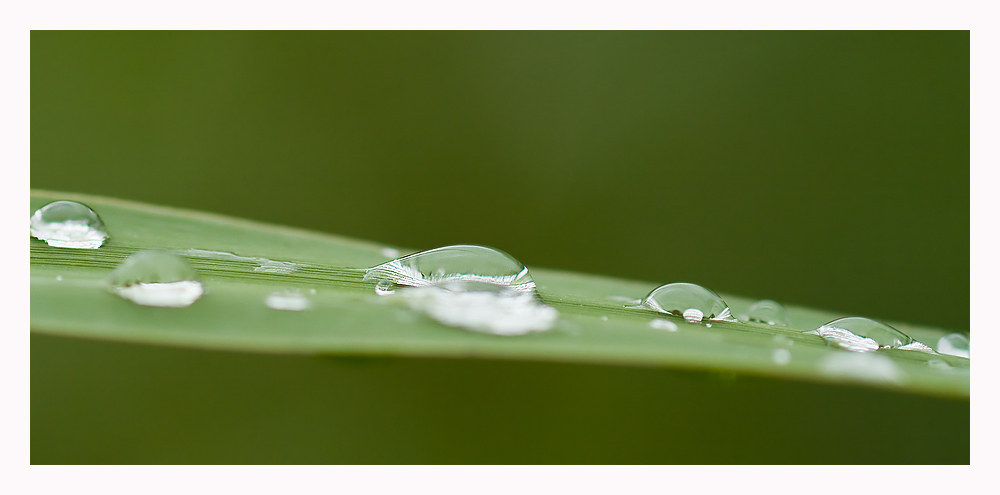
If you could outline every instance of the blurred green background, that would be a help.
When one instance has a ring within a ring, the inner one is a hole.
[[[37,32],[31,34],[31,187],[106,195],[217,212],[416,248],[468,242],[503,248],[526,264],[647,280],[654,283],[689,281],[727,292],[873,317],[964,330],[969,329],[969,32]]]
[[[439,464],[969,464],[970,418],[968,400],[936,398],[888,390],[686,370],[500,360],[326,357],[224,352],[33,335],[31,345],[31,463],[36,464],[313,464]]]

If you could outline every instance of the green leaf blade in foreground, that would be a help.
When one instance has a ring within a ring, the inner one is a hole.
[[[674,319],[680,329],[674,333],[649,327],[649,321],[664,315],[625,308],[621,298],[639,299],[658,284],[531,268],[541,299],[560,310],[560,321],[553,330],[516,337],[491,336],[448,327],[411,311],[394,297],[378,297],[356,270],[386,261],[385,246],[334,236],[215,215],[92,196],[32,190],[31,210],[61,198],[83,202],[99,212],[112,236],[99,250],[60,249],[31,238],[31,331],[62,336],[211,349],[289,354],[507,359],[711,370],[809,382],[839,383],[879,387],[917,394],[957,398],[969,398],[969,360],[950,356],[935,356],[913,351],[879,351],[878,355],[892,361],[893,376],[831,371],[830,363],[850,354],[827,346],[819,337],[801,333],[843,315],[799,307],[789,307],[790,329],[713,321],[711,328]],[[104,278],[119,262],[137,249],[169,249],[182,254],[195,250],[236,253],[241,259],[187,256],[205,284],[206,294],[188,308],[141,307],[105,291]],[[309,311],[277,311],[264,305],[266,295],[282,289],[314,290]],[[889,322],[912,337],[931,346],[949,331]],[[292,273],[268,273],[255,258],[297,264]],[[754,300],[723,294],[736,316],[743,312]],[[774,360],[775,349],[786,349],[790,360]],[[945,369],[927,365],[934,358],[951,366]]]

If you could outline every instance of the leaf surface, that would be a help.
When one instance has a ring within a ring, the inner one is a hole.
[[[858,384],[942,397],[969,398],[969,359],[914,351],[882,350],[865,358],[827,345],[820,337],[802,333],[843,315],[789,305],[790,328],[782,328],[752,323],[713,322],[711,327],[648,311],[627,308],[626,299],[639,299],[660,284],[529,267],[542,300],[560,311],[560,319],[552,330],[513,337],[487,335],[445,326],[408,308],[400,298],[378,296],[359,270],[390,260],[391,248],[405,254],[412,251],[336,236],[217,215],[88,195],[32,190],[31,211],[53,200],[68,199],[85,203],[101,215],[112,237],[98,250],[55,248],[31,238],[31,331],[73,337],[223,350],[292,354],[506,359],[713,370],[803,381]],[[207,293],[187,308],[142,307],[106,291],[105,278],[116,265],[138,249],[167,249],[185,255],[199,273]],[[302,312],[269,309],[263,302],[270,293],[287,289],[300,291],[310,299],[311,308]],[[932,347],[947,330],[888,322],[900,330]],[[754,300],[722,293],[735,315],[742,315]],[[659,318],[672,320],[679,328],[673,332],[650,327],[650,321]],[[295,264],[290,274],[267,271],[267,261]],[[203,257],[204,251],[231,253],[236,256]],[[887,359],[892,372],[884,373]]]

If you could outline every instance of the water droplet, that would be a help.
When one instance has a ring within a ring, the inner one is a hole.
[[[771,300],[761,300],[752,304],[748,310],[747,320],[749,321],[762,323],[770,325],[786,327],[789,325],[786,309],[778,302]]]
[[[674,332],[678,330],[678,328],[676,324],[668,320],[662,319],[654,319],[649,322],[649,326],[652,328]]]
[[[127,258],[108,275],[109,291],[141,305],[167,307],[184,307],[190,305],[204,293],[202,285],[196,280],[195,270],[182,258],[169,252],[146,250],[136,252]]]
[[[381,254],[386,257],[389,258],[395,258],[399,257],[399,251],[393,248],[386,247],[381,250]]]
[[[602,316],[599,318],[603,321],[607,321],[609,320],[608,316]]]
[[[772,362],[779,366],[783,366],[789,363],[791,359],[791,353],[786,349],[778,348],[773,350],[771,354],[771,358]]]
[[[970,358],[970,339],[964,335],[959,333],[954,333],[943,336],[937,341],[937,353],[945,354],[967,358]]]
[[[726,321],[737,322],[731,315],[727,303],[715,292],[695,284],[685,283],[673,283],[660,286],[649,293],[642,301],[640,306],[660,312],[682,317],[691,322],[698,322],[706,320]]]
[[[890,326],[867,318],[859,317],[847,317],[832,321],[808,333],[819,335],[831,343],[851,351],[860,352],[867,352],[876,350],[880,348],[896,348],[905,346],[914,342],[909,336]]]
[[[555,308],[539,303],[533,294],[514,291],[502,286],[495,286],[496,290],[455,291],[438,286],[406,288],[399,291],[412,309],[424,313],[443,324],[494,335],[507,336],[523,335],[532,332],[549,330],[557,321],[559,314]]]
[[[63,279],[64,278],[60,275],[61,276],[56,276],[56,280],[58,281],[62,281]]]
[[[508,254],[492,248],[472,245],[453,245],[434,249],[409,255],[365,270],[364,280],[377,281],[376,293],[389,293],[398,286],[424,287],[452,282],[470,283],[475,282],[501,286],[522,293],[534,293],[535,285],[526,267]]]
[[[272,309],[294,311],[300,311],[310,308],[310,300],[297,291],[285,290],[286,291],[274,292],[268,295],[265,299],[265,305]]]
[[[819,365],[820,371],[828,376],[852,379],[860,381],[878,383],[900,383],[903,378],[903,372],[891,359],[885,356],[872,354],[832,353],[820,360]]]
[[[92,209],[80,203],[72,201],[55,201],[36,210],[30,219],[30,234],[54,247],[86,249],[98,249],[109,236],[102,220]]]
[[[392,289],[396,286],[394,283],[388,280],[381,280],[375,285],[375,290],[376,294],[381,296],[394,294],[395,291]]]

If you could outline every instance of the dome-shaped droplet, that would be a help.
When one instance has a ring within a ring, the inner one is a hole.
[[[434,286],[452,290],[447,284],[467,284],[467,290],[478,291],[483,288],[469,288],[468,284],[478,283],[499,286],[521,293],[534,293],[535,285],[526,267],[508,254],[492,248],[473,245],[453,245],[434,249],[413,254],[381,264],[366,270],[364,280],[377,282],[377,293],[388,294],[397,286],[425,287]]]
[[[958,333],[953,333],[939,338],[937,345],[937,353],[946,354],[968,358],[970,357],[970,342],[969,338],[962,334]]]
[[[54,247],[86,249],[98,249],[109,236],[102,220],[92,209],[78,202],[62,200],[50,203],[36,210],[30,219],[30,234]]]
[[[871,319],[860,317],[847,317],[834,320],[808,333],[820,335],[830,343],[851,351],[862,352],[874,351],[880,348],[898,348],[914,343],[914,340],[902,332],[890,326]]]
[[[175,307],[184,307],[190,305],[202,295],[204,291],[193,268],[181,257],[171,253],[160,251],[147,250],[136,252],[124,260],[108,277],[109,288],[112,292],[137,304],[148,306]]]
[[[771,300],[761,300],[754,303],[749,307],[747,317],[749,321],[762,323],[770,325],[786,327],[789,326],[787,311],[781,304]]]
[[[684,283],[673,283],[660,286],[649,293],[642,301],[640,307],[645,307],[660,312],[682,317],[691,322],[699,322],[704,320],[737,321],[731,314],[727,303],[715,292],[696,284]]]

